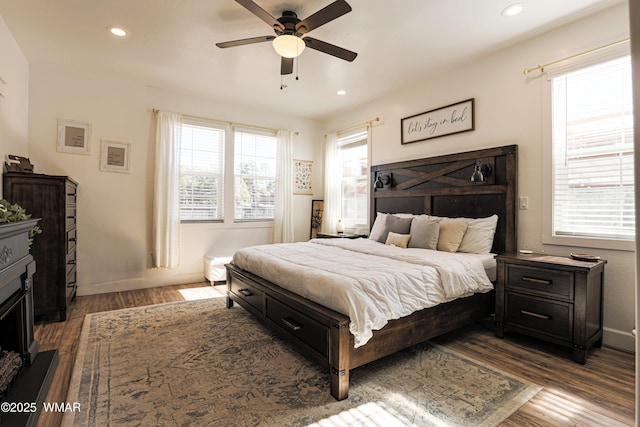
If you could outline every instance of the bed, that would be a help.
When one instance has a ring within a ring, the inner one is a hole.
[[[268,268],[263,269],[246,267],[243,259],[257,256],[252,248],[234,256],[234,261],[227,265],[227,307],[232,308],[235,302],[278,332],[304,353],[326,366],[329,373],[331,395],[339,401],[348,397],[350,370],[478,320],[493,313],[495,294],[483,284],[475,291],[470,288],[463,289],[461,298],[451,298],[421,307],[414,307],[411,313],[399,310],[380,326],[373,318],[371,332],[360,335],[357,316],[334,301],[324,301],[314,296],[314,289],[330,288],[332,281],[355,280],[358,267],[365,273],[368,254],[360,255],[360,250],[377,252],[370,239],[321,239],[298,245],[305,248],[315,245],[328,253],[327,258],[337,258],[334,251],[350,251],[343,266],[335,265],[322,265],[332,275],[320,286],[307,286],[309,276],[318,275],[312,263],[306,264],[296,273],[270,273]],[[381,214],[412,218],[425,217],[481,219],[497,216],[490,254],[513,252],[516,248],[517,146],[511,145],[427,158],[373,166],[370,171],[371,183],[378,183],[371,192],[370,212],[371,236],[375,237],[377,221]],[[390,269],[413,276],[428,276],[427,270],[435,268],[439,277],[445,274],[446,262],[434,264],[430,261],[428,266],[409,264],[401,256],[419,252],[382,244],[385,248],[382,256],[389,258],[388,249],[403,254],[388,262]],[[275,258],[287,259],[290,246],[266,245],[285,251]],[[475,171],[483,173],[482,179],[470,180]],[[387,272],[372,271],[373,275],[385,276]],[[454,277],[451,283],[455,288],[460,278]],[[257,264],[267,263],[263,258]],[[390,276],[389,280],[401,280]]]

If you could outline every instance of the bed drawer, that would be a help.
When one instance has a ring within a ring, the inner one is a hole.
[[[232,278],[230,285],[230,290],[238,297],[262,313],[264,312],[264,292],[249,284],[244,281],[235,274]]]
[[[507,289],[522,289],[540,294],[546,294],[571,299],[573,298],[573,292],[571,284],[571,273],[566,271],[546,269],[526,266],[520,266],[508,265]]]
[[[526,328],[529,330],[557,338],[567,341],[572,339],[572,330],[571,319],[573,319],[573,304],[542,299],[521,295],[508,293],[506,297],[507,319],[510,324]]]
[[[328,328],[300,312],[289,307],[276,299],[267,297],[267,305],[266,316],[292,335],[298,338],[318,352],[324,355],[328,354]]]

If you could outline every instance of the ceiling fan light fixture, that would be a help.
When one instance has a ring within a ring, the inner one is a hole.
[[[273,40],[273,46],[275,50],[281,57],[288,58],[295,58],[299,56],[302,52],[306,46],[303,40],[297,36],[291,35],[280,35]]]

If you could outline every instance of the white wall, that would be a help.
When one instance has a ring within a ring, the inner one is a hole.
[[[28,86],[29,64],[8,29],[2,17],[0,17],[0,94],[0,149],[0,157],[4,163],[7,154],[13,154],[28,157]]]
[[[543,130],[542,124],[543,102],[542,77],[527,78],[522,74],[525,69],[629,37],[628,4],[621,4],[554,31],[539,36],[494,54],[458,66],[439,76],[431,76],[357,109],[337,113],[323,124],[324,131],[335,130],[375,116],[383,116],[384,124],[373,128],[372,163],[378,164],[511,144],[517,144],[519,148],[518,193],[529,198],[529,209],[518,211],[518,247],[567,256],[571,251],[596,252],[608,261],[606,268],[604,304],[605,343],[633,351],[635,344],[631,334],[635,321],[634,290],[634,253],[629,251],[585,249],[542,244],[542,212]],[[475,98],[475,131],[404,145],[400,144],[400,122],[403,118],[472,97]]]
[[[317,151],[317,141],[321,136],[314,122],[238,106],[219,104],[214,101],[173,93],[108,76],[77,73],[71,68],[60,69],[48,66],[32,65],[30,74],[29,149],[37,172],[56,175],[67,175],[78,182],[78,294],[82,295],[204,280],[203,255],[211,249],[219,256],[233,254],[239,247],[272,242],[272,228],[218,223],[183,224],[181,228],[181,265],[171,270],[151,269],[151,246],[155,120],[151,109],[156,108],[190,115],[265,127],[298,131],[299,135],[294,138],[294,158],[313,159],[322,154]],[[56,152],[57,118],[80,120],[92,123],[90,156]],[[131,166],[129,174],[99,171],[101,138],[125,139],[131,143]],[[306,240],[309,236],[311,199],[322,193],[311,196],[294,196],[295,214],[295,240]],[[320,182],[321,172],[316,168],[314,182]]]

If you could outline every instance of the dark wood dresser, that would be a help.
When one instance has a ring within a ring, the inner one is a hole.
[[[77,287],[76,278],[76,245],[77,241],[76,220],[77,183],[68,177],[28,173],[5,173],[3,181],[3,197],[11,203],[17,203],[35,218],[41,218],[39,225],[43,233],[35,237],[31,252],[36,261],[38,267],[34,277],[34,312],[37,321],[50,320],[66,320],[67,303],[75,297]]]
[[[496,257],[497,263],[495,335],[502,338],[505,331],[511,330],[572,348],[574,361],[585,364],[588,348],[602,345],[603,327],[603,301],[604,267],[607,261],[599,260],[595,262],[579,261],[572,258],[534,254],[504,254]]]

